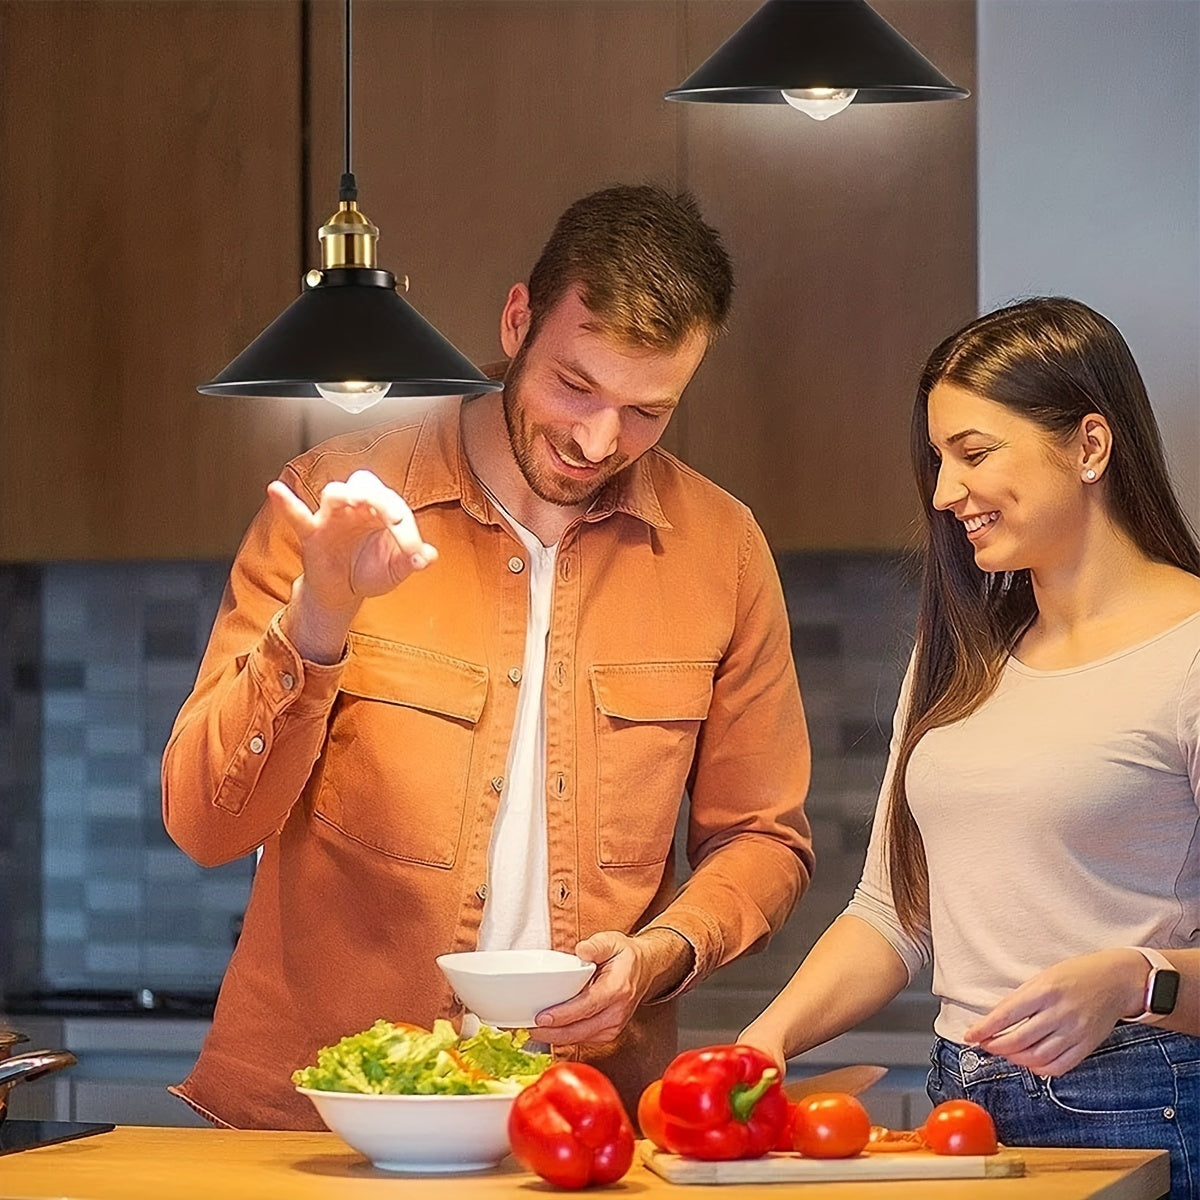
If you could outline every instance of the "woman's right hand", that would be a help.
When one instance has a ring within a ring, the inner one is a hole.
[[[753,1046],[769,1056],[776,1064],[780,1071],[781,1078],[785,1076],[787,1067],[782,1037],[763,1024],[760,1018],[749,1025],[739,1034],[736,1042]]]

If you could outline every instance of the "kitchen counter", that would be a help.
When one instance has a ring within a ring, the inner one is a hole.
[[[7,1200],[213,1200],[399,1200],[493,1200],[500,1197],[538,1198],[555,1190],[508,1159],[496,1170],[466,1175],[430,1176],[399,1175],[376,1170],[332,1134],[156,1128],[123,1125],[112,1132],[0,1157],[0,1196]],[[1156,1200],[1168,1190],[1168,1156],[1158,1151],[1021,1150],[1028,1171],[1024,1178],[804,1185],[804,1200],[1021,1200]],[[658,1178],[639,1164],[618,1184],[597,1194],[614,1197],[715,1196],[713,1187],[681,1187]],[[795,1185],[723,1185],[720,1200],[796,1195]]]

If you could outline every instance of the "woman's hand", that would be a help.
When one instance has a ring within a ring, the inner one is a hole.
[[[1148,969],[1145,958],[1134,950],[1112,949],[1066,959],[1034,975],[965,1031],[964,1040],[1042,1076],[1059,1076],[1072,1069],[1105,1040],[1120,1019],[1140,1013]]]
[[[781,1078],[786,1075],[787,1065],[782,1036],[775,1033],[764,1023],[760,1017],[743,1030],[736,1039],[738,1043],[753,1046],[769,1056],[780,1070]]]

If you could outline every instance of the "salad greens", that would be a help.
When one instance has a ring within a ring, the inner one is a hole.
[[[380,1019],[368,1029],[318,1050],[317,1064],[294,1071],[292,1083],[314,1090],[376,1094],[455,1095],[517,1092],[540,1076],[552,1062],[550,1054],[525,1052],[522,1047],[528,1038],[527,1030],[502,1031],[484,1025],[471,1038],[461,1039],[449,1021],[437,1019],[431,1031],[410,1025],[396,1024]]]

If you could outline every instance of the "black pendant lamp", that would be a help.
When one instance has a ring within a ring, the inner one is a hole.
[[[357,207],[357,186],[351,166],[351,0],[345,0],[345,171],[341,178],[338,209],[319,230],[323,266],[305,274],[302,294],[215,378],[197,389],[204,394],[279,397],[324,397],[349,412],[359,412],[388,395],[418,397],[470,394],[501,390],[502,384],[488,379],[397,292],[395,275],[376,266],[377,229]]]
[[[820,121],[854,103],[887,103],[964,98],[970,92],[953,84],[863,0],[769,0],[680,85],[664,94],[670,100],[721,103],[788,103]]]

